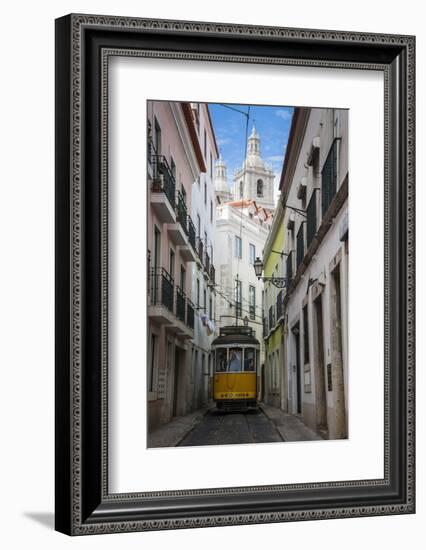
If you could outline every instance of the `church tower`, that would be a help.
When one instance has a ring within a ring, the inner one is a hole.
[[[241,168],[234,173],[233,182],[233,200],[243,199],[248,200],[255,200],[257,205],[271,210],[275,210],[274,197],[274,174],[272,168],[266,166],[261,156],[260,138],[254,126],[248,139],[247,148],[247,156]]]
[[[216,194],[220,199],[222,203],[230,201],[233,199],[232,194],[228,188],[227,175],[227,170],[226,165],[221,155],[220,156],[216,163],[215,172],[215,188]]]

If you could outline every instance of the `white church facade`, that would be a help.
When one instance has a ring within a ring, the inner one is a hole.
[[[253,265],[256,257],[261,256],[272,224],[274,207],[274,172],[266,166],[260,155],[260,138],[254,127],[247,141],[247,155],[241,168],[235,172],[231,187],[229,186],[225,161],[220,157],[216,163],[215,175],[216,205],[216,230],[215,235],[217,279],[216,322],[218,327],[228,325],[242,325],[245,319],[254,330],[261,345],[260,362],[264,362],[264,353],[262,328],[263,292],[263,282],[256,278]],[[261,395],[261,380],[259,380],[259,395]]]
[[[273,211],[275,207],[274,200],[274,173],[271,167],[267,166],[261,156],[260,137],[253,125],[253,128],[247,144],[247,156],[241,168],[235,171],[233,179],[233,194],[234,200],[256,200],[256,205]]]

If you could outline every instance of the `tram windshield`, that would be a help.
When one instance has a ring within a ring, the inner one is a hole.
[[[217,373],[230,372],[255,372],[256,368],[256,348],[248,348],[232,347],[230,348],[218,348],[216,351],[216,366],[215,370]]]
[[[227,349],[225,348],[218,348],[216,352],[216,372],[226,372],[227,368]]]
[[[242,369],[242,349],[240,348],[231,348],[230,347],[229,352],[228,371],[233,372],[240,372]]]
[[[244,371],[254,371],[255,369],[255,349],[253,348],[246,348],[244,351]]]

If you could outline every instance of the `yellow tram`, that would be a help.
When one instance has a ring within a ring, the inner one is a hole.
[[[255,337],[253,329],[247,326],[225,326],[220,329],[219,337],[212,342],[212,349],[214,353],[214,364],[215,368],[213,384],[213,398],[218,409],[223,411],[234,410],[244,410],[257,407],[257,383],[260,347],[259,342]]]

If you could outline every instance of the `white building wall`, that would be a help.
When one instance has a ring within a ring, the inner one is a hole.
[[[194,337],[192,345],[192,374],[193,392],[191,398],[195,408],[205,406],[210,398],[209,385],[212,373],[212,368],[210,354],[211,343],[214,338],[214,332],[210,332],[214,326],[216,302],[216,295],[211,277],[204,267],[204,260],[191,263],[192,275],[191,299],[196,308],[194,324]],[[198,180],[193,183],[192,190],[192,211],[191,216],[195,226],[198,246],[199,238],[203,243],[203,250],[209,255],[211,264],[216,267],[216,255],[215,234],[216,218],[214,176],[214,166],[217,159],[217,154],[214,142],[214,136],[207,112],[207,105],[199,103],[199,136],[207,171],[201,174]],[[197,288],[197,280],[199,284],[199,299]],[[206,304],[204,304],[204,292],[206,297]],[[207,140],[204,146],[204,136]],[[210,299],[212,306],[210,312]]]
[[[342,230],[348,219],[348,203],[347,199],[333,220],[325,236],[298,284],[291,294],[286,310],[287,332],[286,336],[287,372],[289,383],[286,389],[290,407],[289,412],[297,413],[297,383],[295,367],[297,361],[296,354],[300,354],[302,413],[305,422],[315,429],[316,425],[315,363],[314,332],[316,328],[313,297],[315,281],[319,281],[322,294],[325,382],[327,386],[327,365],[331,363],[331,313],[330,309],[332,280],[330,264],[338,254],[340,263],[338,267],[340,275],[342,322],[342,346],[345,406],[347,419],[348,340],[348,243],[341,241]],[[334,137],[339,137],[337,188],[341,186],[348,173],[348,112],[344,110],[324,109],[311,109],[293,180],[287,199],[286,204],[305,210],[312,196],[316,192],[317,220],[317,230],[321,222],[321,191],[315,192],[315,188],[321,188],[321,171],[329,153]],[[287,251],[294,250],[293,275],[296,271],[296,237],[300,227],[307,218],[288,208],[285,212],[284,227],[286,228],[290,218],[294,220],[294,231],[287,229]],[[308,310],[309,349],[310,362],[309,369],[304,373],[304,350],[303,307],[307,304]],[[326,389],[328,436],[333,437],[335,429],[333,413],[335,393]],[[307,161],[314,138],[319,138],[320,145],[317,172],[311,167],[307,168]],[[304,177],[307,186],[305,200],[300,200],[297,195],[299,185]],[[292,331],[298,323],[300,333],[300,347],[296,349],[296,339]]]
[[[268,226],[260,224],[259,220],[251,219],[247,213],[241,214],[241,210],[226,204],[217,207],[216,235],[217,263],[219,278],[217,309],[218,325],[223,326],[236,324],[235,307],[231,306],[235,301],[235,291],[237,274],[242,286],[242,316],[238,320],[238,324],[242,324],[245,316],[249,317],[249,325],[256,331],[256,337],[261,345],[261,362],[264,362],[264,351],[262,329],[262,300],[263,282],[257,279],[250,258],[249,244],[255,244],[255,256],[261,256],[268,234]],[[255,320],[250,319],[249,300],[249,286],[254,286],[256,294]],[[235,252],[235,238],[241,236],[242,242],[242,258],[237,258]]]

